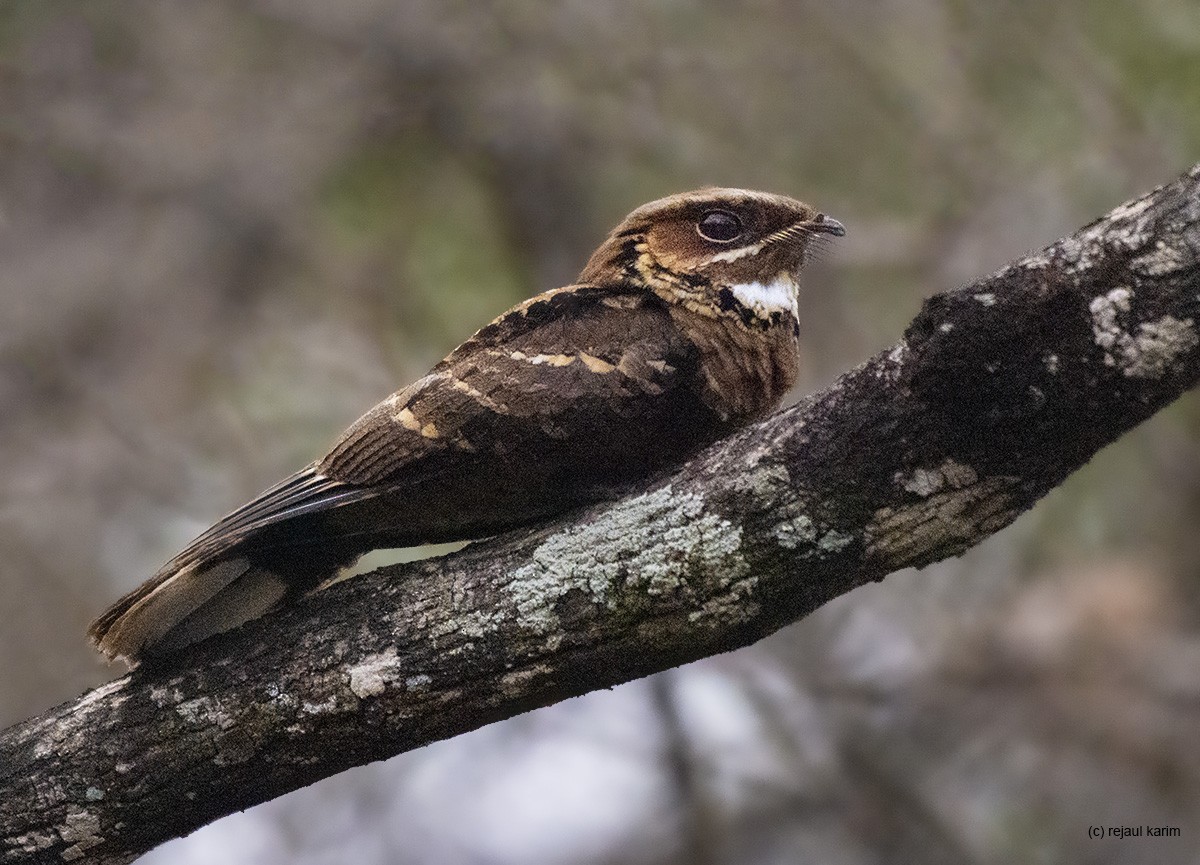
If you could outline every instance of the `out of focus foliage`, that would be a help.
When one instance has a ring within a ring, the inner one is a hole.
[[[569,281],[607,228],[635,205],[669,192],[712,183],[760,187],[803,197],[847,223],[849,234],[805,288],[806,390],[894,341],[925,295],[957,285],[1066,232],[1200,159],[1200,7],[1192,0],[841,0],[705,3],[317,0],[7,0],[0,9],[0,723],[14,722],[109,676],[83,645],[85,622],[216,517],[320,452],[343,426],[518,298]],[[1113,447],[1017,524],[963,559],[857,591],[758,647],[517,720],[328,782],[209,828],[150,857],[151,861],[438,863],[1191,862],[1200,815],[1200,449],[1200,408],[1191,396]],[[1182,825],[1183,839],[1088,840],[1088,825]]]

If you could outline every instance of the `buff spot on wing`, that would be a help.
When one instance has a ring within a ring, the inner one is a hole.
[[[435,424],[431,422],[424,424],[421,421],[410,409],[406,407],[394,415],[395,419],[406,429],[417,432],[424,437],[432,439],[438,438],[440,434]]]
[[[508,407],[496,401],[467,382],[462,379],[454,378],[452,382],[452,388],[469,396],[483,406],[488,409],[498,414],[509,414]]]
[[[643,364],[658,370],[658,363],[667,369],[671,368],[661,361],[646,361],[627,352],[623,355],[615,368],[626,377],[637,382],[639,387],[646,393],[652,395],[658,395],[663,392],[663,388],[646,376],[643,370],[638,367]]]
[[[606,374],[612,372],[616,367],[612,364],[602,359],[586,353],[580,353],[579,358],[589,371],[598,374]]]
[[[616,309],[632,309],[636,308],[643,302],[639,297],[624,295],[604,297],[601,301],[602,305]]]
[[[674,371],[674,368],[664,360],[657,359],[655,360],[647,360],[647,365],[661,374],[667,374]]]
[[[556,354],[552,355],[544,354],[539,354],[530,356],[520,351],[512,351],[509,356],[512,360],[522,360],[534,365],[547,365],[556,367],[560,367],[569,365],[577,359],[575,355]]]
[[[542,363],[557,367],[567,366],[574,362],[577,358],[573,355],[556,354],[552,355],[540,354],[529,359],[529,362],[536,365]]]
[[[409,408],[405,407],[401,411],[394,415],[395,419],[405,428],[412,431],[419,431],[423,428],[421,422]]]

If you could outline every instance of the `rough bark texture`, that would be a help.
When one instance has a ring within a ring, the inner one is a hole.
[[[125,862],[170,838],[318,779],[553,702],[751,643],[866,581],[960,553],[1005,526],[1101,448],[1179,396],[1200,378],[1200,166],[1048,248],[962,289],[930,298],[898,344],[845,375],[830,388],[711,448],[680,470],[615,503],[569,516],[541,529],[494,539],[445,558],[389,568],[340,584],[270,617],[195,648],[171,669],[142,669],[0,734],[0,862]]]

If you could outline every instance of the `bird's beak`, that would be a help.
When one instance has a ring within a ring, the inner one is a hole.
[[[803,224],[811,231],[817,233],[825,233],[834,236],[840,237],[845,235],[846,231],[842,223],[822,213],[818,213],[813,220]]]

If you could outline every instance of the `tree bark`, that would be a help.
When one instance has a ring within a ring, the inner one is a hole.
[[[481,542],[451,556],[388,568],[346,581],[242,629],[201,644],[166,668],[143,668],[0,734],[0,862],[127,862],[165,840],[348,768],[388,757],[534,708],[752,643],[866,581],[958,554],[1004,527],[1107,444],[1179,396],[1200,378],[1200,172],[1200,167],[1050,246],[966,287],[929,298],[901,340],[825,390],[712,447],[675,472],[610,503],[566,516],[547,526]]]

